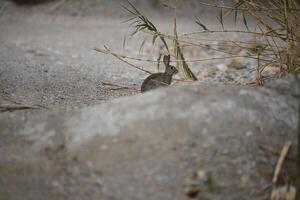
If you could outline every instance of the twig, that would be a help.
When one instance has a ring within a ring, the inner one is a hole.
[[[238,8],[227,6],[222,6],[214,4],[205,3],[205,2],[198,1],[198,3],[206,6],[220,8],[232,10],[237,10],[250,11],[248,10],[257,11],[262,11],[277,10],[283,10],[280,8],[266,8],[260,7],[262,8]],[[296,9],[290,8],[291,11],[300,11],[300,9],[294,8]]]
[[[186,62],[198,62],[214,60],[224,59],[241,58],[246,58],[257,59],[257,57],[255,56],[237,55],[230,55],[232,56],[220,57],[214,57],[210,58],[202,59],[186,60]],[[115,52],[113,53],[115,54],[122,58],[127,59],[138,61],[148,62],[152,62],[155,63],[159,61],[157,60],[147,59],[143,59],[130,56],[126,56],[126,55]],[[170,62],[179,62],[184,60],[179,59],[177,60],[173,60]],[[99,49],[95,49],[96,51],[100,51]]]
[[[235,30],[207,30],[203,31],[197,31],[188,33],[184,33],[179,36],[185,36],[201,34],[206,33],[238,33],[249,34],[256,35],[267,36],[271,36],[269,37],[273,36],[273,35],[269,33],[270,34],[264,33],[251,31]],[[277,37],[282,39],[286,39],[287,38],[283,38],[284,34],[277,33]],[[281,36],[283,37],[278,37]]]
[[[270,153],[278,156],[279,154],[280,156],[280,153],[274,149],[270,147],[263,146],[259,146],[260,149],[264,151],[270,152]],[[296,159],[288,155],[286,157],[287,160],[293,161],[291,162],[296,162]]]
[[[105,50],[100,49],[98,48],[94,48],[95,51],[106,54],[110,54],[120,60],[133,67],[144,72],[148,73],[149,74],[153,74],[150,71],[142,69],[142,68],[130,63],[122,58],[122,56],[121,56],[116,53],[111,51],[108,47],[104,46]]]
[[[117,90],[121,90],[126,89],[124,90],[132,89],[137,90],[133,88],[123,87],[118,87],[116,88],[111,88],[108,90],[114,90],[112,91]]]
[[[273,177],[272,182],[273,186],[272,190],[271,195],[274,193],[275,189],[275,184],[277,183],[278,177],[284,161],[287,155],[288,151],[291,146],[292,142],[290,141],[289,141],[285,143],[281,151],[280,156],[278,160],[275,168]]]
[[[236,55],[224,50],[222,50],[210,47],[204,44],[196,44],[191,42],[180,40],[175,38],[174,36],[160,33],[157,33],[162,35],[166,38],[169,39],[174,40],[174,39],[183,44],[188,44],[190,45],[197,46],[208,49],[218,52],[223,52],[221,53],[227,54],[233,56],[238,56],[240,55]],[[272,62],[271,60],[260,58],[261,61]],[[257,59],[257,57],[254,57],[245,55],[244,57],[246,58],[250,58]],[[149,34],[153,34],[153,33],[145,31],[144,32]]]
[[[110,88],[110,90],[114,90],[127,89],[134,89],[126,86],[121,86],[113,83],[103,82],[102,81],[100,82],[104,85],[116,87],[117,88]]]
[[[278,160],[274,171],[274,175],[272,181],[273,185],[274,184],[277,182],[279,174],[283,164],[284,160],[285,159],[289,149],[292,143],[293,142],[290,141],[286,142],[281,151],[280,156]]]
[[[12,111],[21,110],[36,109],[40,109],[40,107],[32,106],[25,105],[11,104],[0,104],[0,111],[3,112]]]

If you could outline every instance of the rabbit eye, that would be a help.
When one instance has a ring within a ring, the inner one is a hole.
[[[174,68],[175,67],[171,67],[172,71]]]

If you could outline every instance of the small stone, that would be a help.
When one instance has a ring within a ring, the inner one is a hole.
[[[197,175],[198,179],[201,181],[202,181],[206,182],[208,179],[207,174],[205,170],[198,170]]]
[[[89,162],[86,163],[86,164],[89,168],[93,168],[94,167],[93,163],[89,161]]]
[[[223,64],[220,64],[216,65],[217,69],[224,72],[228,70],[228,69],[227,65]]]
[[[247,137],[253,136],[253,132],[249,131],[247,131],[246,134]]]
[[[230,152],[229,151],[228,149],[224,149],[222,152],[223,155],[226,155]]]
[[[246,68],[245,59],[243,58],[235,58],[231,60],[227,63],[229,68],[234,68],[232,69],[240,70]]]
[[[101,179],[99,178],[97,179],[96,179],[94,184],[99,187],[102,187],[103,185],[103,183]]]
[[[52,184],[53,187],[59,187],[59,185],[60,185],[58,181],[53,181]]]
[[[192,198],[196,198],[198,196],[199,192],[200,191],[198,187],[194,186],[186,186],[184,189],[184,193],[187,197]]]
[[[249,177],[245,175],[243,175],[242,177],[241,175],[240,182],[240,187],[243,188],[247,187],[247,186],[249,182]]]
[[[197,165],[199,166],[203,166],[205,162],[206,161],[202,158],[204,157],[201,157],[199,154],[198,156],[194,156],[193,158]]]
[[[190,177],[188,177],[185,181],[184,187],[183,191],[186,196],[190,198],[194,198],[198,196],[200,189],[198,182],[198,176],[197,172],[193,172]]]

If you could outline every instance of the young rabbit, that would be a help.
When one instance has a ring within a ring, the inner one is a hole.
[[[165,72],[163,73],[156,73],[151,75],[144,80],[141,87],[141,91],[142,93],[159,87],[164,87],[170,85],[172,80],[172,76],[177,73],[178,73],[178,71],[175,67],[170,65],[170,55],[166,56],[164,56],[163,61],[165,65]]]

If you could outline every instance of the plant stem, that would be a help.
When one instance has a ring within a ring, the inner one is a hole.
[[[105,50],[99,49],[100,48],[95,48],[94,50],[99,52],[102,53],[106,54],[110,54],[118,59],[131,66],[137,69],[147,73],[149,74],[153,74],[150,71],[142,69],[142,68],[130,63],[122,58],[123,57],[117,54],[118,53],[111,52],[111,50],[105,46],[104,45]]]
[[[272,37],[273,36],[272,34],[257,32],[250,31],[234,30],[211,30],[207,31],[199,31],[188,33],[181,34],[180,36],[184,36],[200,34],[207,33],[238,33],[251,34],[255,35],[268,36]],[[282,33],[283,34],[277,33],[278,37],[278,38],[282,38],[286,35]],[[281,36],[283,37],[280,37]]]
[[[197,78],[190,69],[187,63],[186,62],[182,52],[180,44],[178,39],[177,28],[177,23],[176,18],[177,12],[177,8],[179,1],[180,0],[176,0],[174,8],[174,24],[173,31],[174,39],[173,37],[174,50],[174,54],[177,61],[179,57],[182,61],[180,62],[176,61],[176,66],[178,69],[181,65],[186,79],[196,81],[197,79]]]
[[[278,10],[283,10],[280,8],[262,8],[264,7],[260,8],[238,8],[227,6],[222,6],[214,4],[211,4],[203,2],[198,2],[198,3],[206,6],[218,8],[222,8],[232,10],[237,10],[248,11],[250,10],[255,11],[259,11],[259,12],[263,11]],[[300,11],[300,9],[294,8],[290,8],[291,11]]]

